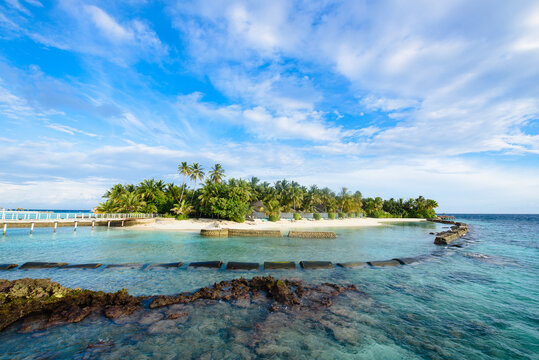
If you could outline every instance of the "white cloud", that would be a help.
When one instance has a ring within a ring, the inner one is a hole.
[[[101,9],[96,6],[92,5],[88,5],[84,7],[86,12],[90,15],[92,20],[97,27],[105,36],[110,38],[116,41],[134,41],[134,34],[132,30],[128,30],[117,23],[114,19]]]
[[[69,126],[58,124],[54,124],[54,123],[46,126],[46,127],[71,135],[75,135],[75,133],[77,133],[85,135],[91,137],[97,137],[98,135],[91,133],[86,132]]]

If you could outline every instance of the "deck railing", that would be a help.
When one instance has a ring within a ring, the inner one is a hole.
[[[70,212],[63,213],[57,212],[29,211],[12,211],[2,210],[0,213],[1,220],[59,220],[100,219],[104,220],[115,219],[142,218],[152,218],[160,216],[157,214],[129,213],[110,213],[106,214],[85,212],[78,212],[80,213]]]

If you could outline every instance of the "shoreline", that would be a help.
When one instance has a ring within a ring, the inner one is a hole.
[[[259,220],[258,219],[241,223],[226,220],[206,219],[198,219],[180,220],[165,218],[159,218],[151,222],[141,223],[126,227],[124,229],[132,230],[151,231],[171,231],[198,232],[203,229],[216,229],[220,228],[237,229],[264,230],[279,230],[283,231],[293,229],[333,228],[351,228],[381,226],[391,223],[402,222],[426,222],[426,219],[414,218],[354,218],[327,220],[281,220],[274,222]]]

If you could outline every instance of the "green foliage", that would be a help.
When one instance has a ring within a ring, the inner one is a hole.
[[[276,222],[280,220],[280,215],[269,215],[269,221]]]
[[[406,200],[401,199],[363,198],[360,191],[352,192],[343,187],[337,194],[327,187],[321,189],[314,185],[307,188],[294,181],[279,180],[272,185],[253,176],[249,181],[234,179],[225,180],[225,171],[220,164],[215,164],[210,170],[203,186],[197,189],[198,181],[203,181],[206,175],[202,164],[182,162],[178,167],[179,174],[183,177],[181,186],[166,184],[162,181],[153,179],[146,179],[136,185],[128,184],[116,184],[102,196],[106,199],[94,209],[102,213],[124,212],[159,213],[163,214],[172,212],[174,217],[178,215],[183,218],[191,215],[230,220],[242,222],[252,210],[250,206],[251,202],[262,202],[263,206],[257,205],[257,211],[262,207],[267,216],[279,220],[281,211],[294,213],[294,219],[299,219],[299,211],[314,213],[313,218],[319,218],[319,212],[327,212],[330,219],[336,219],[336,212],[340,218],[357,217],[361,214],[372,217],[408,217],[431,218],[436,216],[435,209],[438,205],[435,201],[422,197]],[[193,187],[189,186],[185,181],[192,181]]]
[[[189,218],[190,217],[186,214],[182,214],[184,215],[177,215],[175,218],[178,220],[188,220]]]
[[[300,214],[296,212],[296,213],[293,214],[293,219],[296,220],[301,220],[301,216]]]
[[[313,213],[313,218],[316,220],[321,220],[321,215],[318,213]]]

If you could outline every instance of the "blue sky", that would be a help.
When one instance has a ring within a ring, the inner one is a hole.
[[[152,177],[179,182],[176,168],[179,161],[200,162],[207,168],[220,161],[229,176],[246,178],[254,175],[270,182],[284,177],[306,184],[361,190],[364,196],[405,197],[422,195],[438,200],[441,211],[458,212],[539,213],[539,3],[535,1],[267,1],[145,2],[4,0],[0,7],[0,206],[34,208],[92,208],[111,184],[133,182]]]

